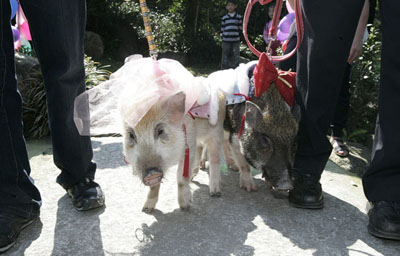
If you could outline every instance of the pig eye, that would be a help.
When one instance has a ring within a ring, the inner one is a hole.
[[[129,142],[133,144],[135,141],[136,143],[136,136],[133,130],[129,130],[128,132]]]
[[[160,123],[160,124],[157,125],[155,129],[155,137],[156,139],[159,138],[163,140],[166,140],[168,137],[165,130],[164,126],[165,125]]]
[[[272,142],[270,138],[268,136],[264,135],[261,138],[261,146],[268,149],[272,148]]]

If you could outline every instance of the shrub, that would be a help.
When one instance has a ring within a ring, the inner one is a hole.
[[[26,83],[26,93],[23,100],[23,111],[24,131],[25,137],[39,138],[50,135],[47,115],[46,96],[42,74],[40,70],[33,69],[28,78],[21,82]],[[95,62],[89,57],[85,57],[85,63],[86,79],[85,77],[86,88],[89,89],[108,79],[110,74],[110,72],[104,69],[104,66],[99,66],[99,63]]]
[[[378,22],[372,27],[370,35],[363,47],[363,54],[353,66],[352,75],[350,83],[351,90],[350,107],[350,111],[347,131],[347,136],[349,140],[366,144],[371,144],[371,137],[370,135],[374,133],[378,106],[378,98],[380,75],[381,47],[381,38],[379,24]]]

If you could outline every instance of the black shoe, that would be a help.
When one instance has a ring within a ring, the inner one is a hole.
[[[99,185],[95,182],[86,178],[84,180],[67,189],[67,194],[71,197],[73,205],[77,210],[81,211],[85,211],[105,206],[104,205],[105,197]]]
[[[15,244],[18,237],[21,231],[26,227],[34,222],[38,217],[38,216],[31,218],[25,218],[14,214],[4,213],[0,213],[0,254],[8,250]]]
[[[372,203],[372,207],[368,213],[369,219],[368,230],[371,235],[381,238],[397,240],[400,240],[400,202],[393,202],[379,201]]]
[[[289,193],[289,204],[295,207],[309,209],[320,209],[324,207],[324,204],[321,185],[319,181],[321,175],[307,173],[303,173],[298,170],[292,170],[293,189]]]

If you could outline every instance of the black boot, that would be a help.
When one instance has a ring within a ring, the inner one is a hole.
[[[18,237],[21,231],[26,227],[31,224],[37,219],[39,215],[35,215],[35,217],[27,218],[22,217],[14,214],[0,212],[0,254],[8,250],[15,244]]]
[[[372,203],[372,207],[368,213],[369,219],[368,230],[371,235],[381,238],[397,240],[400,240],[400,202],[393,202],[379,201]]]
[[[324,204],[321,185],[319,181],[320,179],[320,175],[316,174],[309,173],[305,173],[300,170],[292,170],[293,189],[289,193],[289,204],[295,207],[309,209],[320,209],[324,207]]]
[[[82,181],[67,189],[68,194],[71,198],[73,205],[77,210],[81,211],[85,211],[105,206],[104,205],[105,199],[104,194],[100,187],[97,183],[92,180],[86,178],[82,180]]]

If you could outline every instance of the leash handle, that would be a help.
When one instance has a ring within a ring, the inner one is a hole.
[[[156,45],[154,41],[154,38],[151,26],[150,17],[150,13],[147,7],[147,5],[146,0],[139,0],[140,4],[143,21],[144,22],[145,32],[147,39],[149,47],[149,52],[150,56],[154,59],[156,59],[158,54],[157,53],[157,49]]]
[[[295,48],[289,53],[285,55],[281,56],[269,56],[273,62],[279,62],[287,59],[291,57],[297,50],[302,40],[304,35],[304,31],[302,15],[299,0],[294,0],[294,6],[296,23],[297,35],[297,43]],[[262,54],[252,45],[248,38],[247,31],[247,26],[253,5],[257,2],[263,5],[268,4],[274,0],[249,0],[245,11],[243,25],[243,34],[247,44],[252,52],[258,57]],[[274,40],[276,39],[277,28],[279,23],[279,19],[282,7],[283,0],[276,0],[277,4],[276,4],[272,21],[272,25],[268,35]]]

